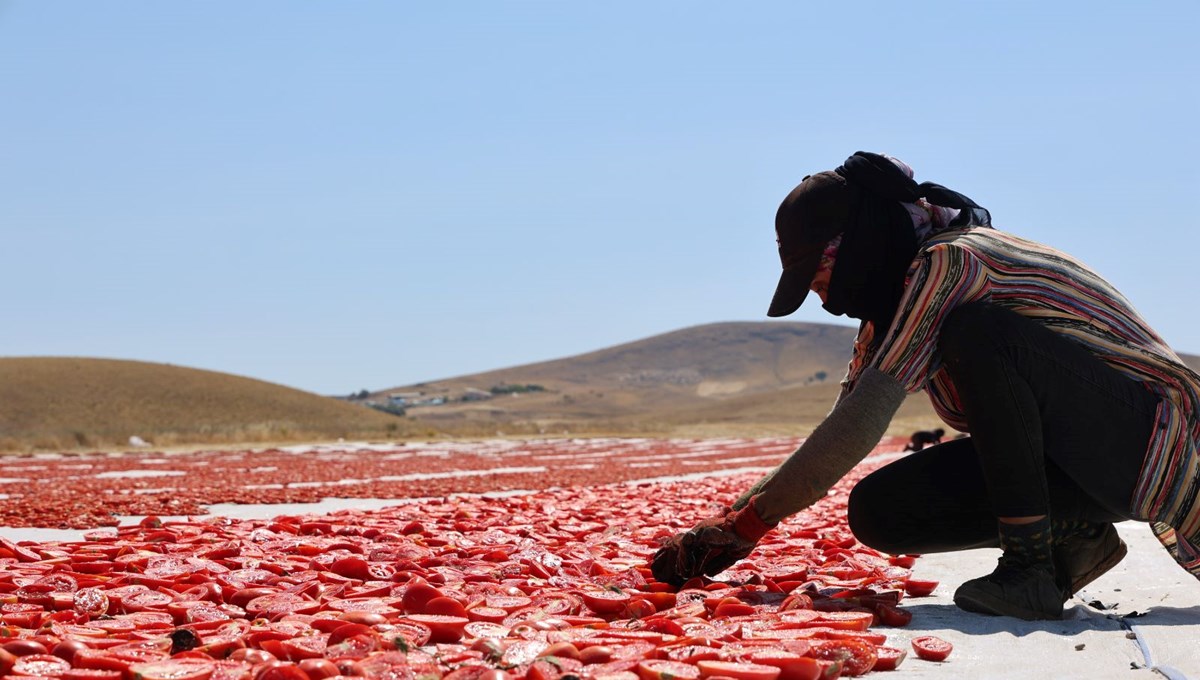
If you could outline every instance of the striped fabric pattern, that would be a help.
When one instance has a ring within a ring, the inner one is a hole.
[[[941,326],[949,312],[967,302],[986,301],[1012,309],[1077,342],[1124,375],[1141,382],[1161,399],[1155,428],[1131,504],[1133,515],[1151,523],[1156,535],[1180,565],[1200,579],[1200,376],[1190,370],[1149,326],[1125,297],[1085,264],[1053,248],[993,229],[971,229],[942,233],[925,242],[910,268],[904,296],[886,338],[873,348],[874,330],[869,323],[862,324],[844,386],[850,390],[861,371],[870,365],[900,381],[909,393],[926,389],[938,414],[952,427],[966,432],[966,420],[936,349]]]

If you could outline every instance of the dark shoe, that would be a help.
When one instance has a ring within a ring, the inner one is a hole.
[[[960,609],[981,614],[1009,616],[1027,620],[1061,619],[1064,599],[1052,573],[1047,567],[1019,565],[1001,556],[999,565],[992,574],[965,582],[955,591],[954,602]]]
[[[1054,559],[1060,587],[1064,592],[1064,599],[1069,598],[1081,589],[1118,564],[1127,555],[1128,549],[1111,523],[1107,524],[1101,534],[1095,538],[1071,537],[1067,538],[1054,549]]]

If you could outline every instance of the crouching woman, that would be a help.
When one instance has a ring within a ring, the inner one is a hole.
[[[925,390],[944,423],[971,436],[924,448],[876,471],[856,485],[849,499],[849,524],[864,544],[889,553],[930,553],[998,546],[1003,552],[993,573],[965,581],[955,592],[955,604],[968,611],[1030,619],[1058,619],[1068,597],[1118,563],[1128,550],[1111,525],[1128,518],[1146,522],[1182,567],[1200,576],[1200,376],[1188,368],[1112,285],[1083,263],[1058,250],[993,229],[988,212],[963,195],[936,184],[914,182],[911,168],[890,157],[858,152],[835,170],[809,176],[785,198],[775,216],[783,272],[768,314],[774,317],[789,315],[814,291],[828,312],[861,321],[843,391],[829,415],[786,461],[743,494],[727,512],[667,541],[651,566],[660,580],[677,583],[696,574],[717,574],[748,554],[767,530],[818,500],[879,441],[906,394]]]

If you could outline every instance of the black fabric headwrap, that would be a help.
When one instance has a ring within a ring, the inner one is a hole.
[[[851,156],[836,172],[846,178],[849,186],[855,188],[857,200],[839,246],[824,308],[832,314],[848,316],[873,323],[876,329],[875,339],[882,340],[894,316],[903,293],[905,276],[919,246],[910,214],[901,203],[912,203],[923,197],[933,205],[960,209],[959,215],[948,225],[952,228],[990,227],[990,213],[967,197],[932,182],[917,183],[888,158],[877,154],[860,151]]]

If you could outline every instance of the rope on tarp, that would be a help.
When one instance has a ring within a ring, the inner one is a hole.
[[[1146,638],[1142,634],[1139,626],[1130,624],[1122,617],[1119,620],[1132,634],[1143,656],[1145,668],[1158,673],[1170,680],[1192,680],[1186,674],[1171,666],[1161,666],[1154,663],[1152,652]]]

